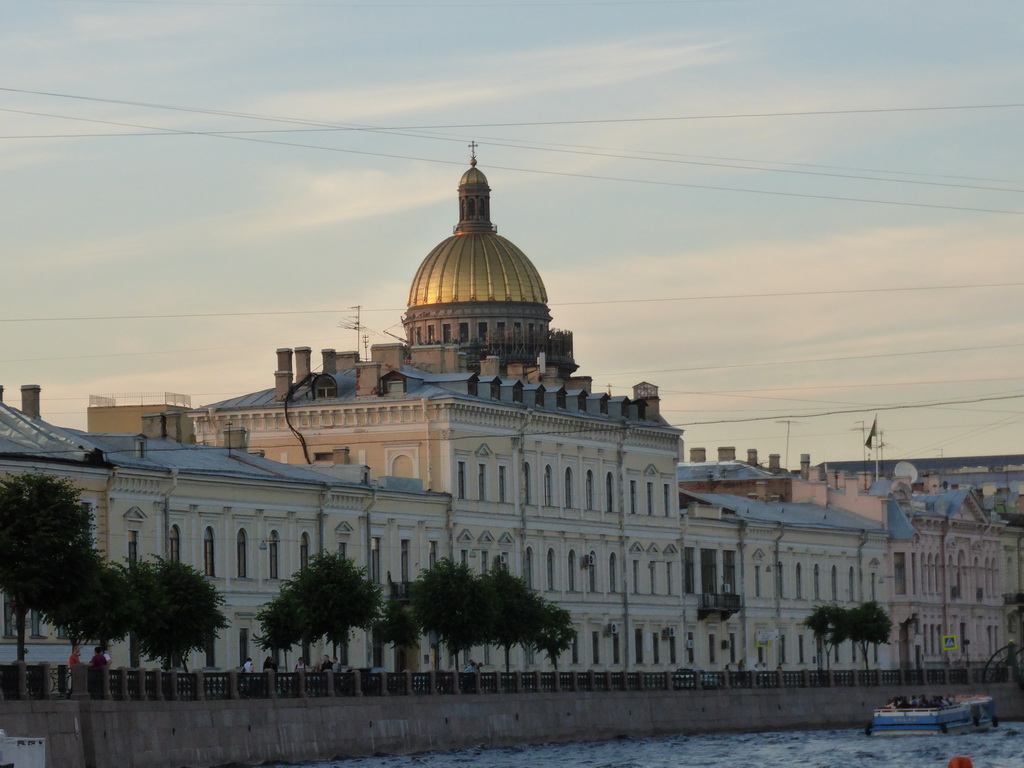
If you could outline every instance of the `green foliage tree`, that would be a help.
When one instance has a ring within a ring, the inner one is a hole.
[[[16,626],[18,660],[25,661],[25,625],[27,611],[34,609],[44,614],[61,609],[73,599],[80,579],[88,575],[95,562],[91,538],[92,522],[89,510],[81,503],[78,491],[67,481],[43,474],[10,475],[0,480],[0,589],[9,597]]]
[[[835,648],[847,638],[846,632],[847,622],[846,610],[835,604],[823,604],[814,607],[808,617],[803,621],[803,625],[811,630],[821,648],[825,651],[827,665],[830,665],[831,658]],[[819,653],[818,667],[821,666]]]
[[[391,645],[397,648],[406,648],[414,646],[419,640],[421,635],[420,627],[409,607],[396,601],[385,601],[381,613],[374,625],[374,632],[376,639],[385,644]]]
[[[432,569],[423,572],[411,586],[411,607],[416,620],[425,632],[434,633],[454,656],[492,638],[497,612],[496,598],[489,582],[473,574],[468,565],[445,558],[438,561]]]
[[[860,647],[865,670],[868,669],[868,645],[876,645],[889,642],[893,626],[890,618],[886,610],[876,602],[870,601],[849,610],[847,620],[847,638]]]
[[[269,602],[255,615],[262,633],[254,639],[261,649],[269,651],[276,658],[279,651],[286,652],[302,642],[303,634],[301,604],[296,592],[289,584],[281,589],[276,597]]]
[[[534,645],[546,653],[553,665],[557,668],[558,658],[566,650],[570,648],[577,635],[576,631],[572,625],[571,615],[568,610],[562,608],[553,603],[544,601],[541,611],[541,617],[540,626],[534,637]]]
[[[133,629],[140,651],[147,657],[160,660],[166,670],[179,660],[184,666],[191,651],[203,650],[218,630],[228,627],[220,608],[225,599],[201,572],[183,563],[158,558],[152,561],[132,562],[122,566],[130,587],[131,596],[138,606],[138,622]]]
[[[62,605],[44,613],[47,622],[59,630],[69,641],[72,646],[82,645],[91,640],[103,646],[124,639],[138,623],[139,604],[133,597],[126,572],[122,568],[102,561],[98,553],[93,552],[93,562],[89,570],[76,585],[67,602]]]
[[[284,588],[291,591],[296,601],[299,633],[302,641],[311,643],[323,639],[333,645],[341,645],[347,642],[353,628],[370,629],[380,610],[381,588],[367,579],[365,568],[360,568],[339,553],[325,553],[310,557],[308,565],[285,583]]]
[[[530,646],[540,631],[543,623],[545,606],[543,599],[531,590],[523,579],[515,576],[498,564],[484,578],[488,581],[496,599],[496,612],[491,641],[504,648],[506,672],[510,670],[510,651],[514,645]]]

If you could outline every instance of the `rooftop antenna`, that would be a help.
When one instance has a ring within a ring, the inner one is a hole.
[[[789,464],[789,454],[790,434],[791,426],[794,424],[800,424],[800,422],[796,420],[790,420],[778,420],[774,423],[782,424],[786,424],[787,428],[786,434],[785,455],[785,463],[784,467],[788,472]]]
[[[350,308],[356,313],[354,318],[350,316],[345,318],[339,323],[339,327],[349,330],[355,330],[357,337],[355,348],[358,351],[360,343],[360,334],[365,330],[361,323],[361,304]]]
[[[369,334],[362,334],[362,340],[364,352],[363,359],[365,360],[369,360],[369,354],[368,350],[369,346]]]

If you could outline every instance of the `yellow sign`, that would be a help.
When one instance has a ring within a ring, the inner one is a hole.
[[[956,651],[959,649],[958,638],[956,635],[949,635],[945,636],[942,636],[942,651]]]

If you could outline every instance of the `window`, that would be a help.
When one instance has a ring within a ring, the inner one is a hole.
[[[128,558],[129,562],[134,563],[138,561],[139,532],[135,530],[130,530],[128,533]]]
[[[669,650],[670,656],[670,664],[674,667],[677,663],[677,654],[676,639],[674,635],[670,635],[668,639]]]
[[[831,569],[831,597],[832,601],[837,601],[838,599],[837,567],[833,565]]]
[[[172,525],[169,534],[169,538],[168,559],[172,562],[180,562],[180,548],[181,536],[179,527],[176,525]]]
[[[656,585],[656,562],[652,560],[648,563],[649,579],[649,594],[657,594]]]
[[[215,548],[214,546],[215,542],[213,528],[207,527],[204,533],[204,571],[206,576],[211,577],[215,577]]]
[[[640,562],[637,558],[632,561],[632,591],[635,593],[639,593],[639,570]]]
[[[499,502],[503,503],[507,502],[507,482],[506,478],[507,470],[506,466],[500,465],[498,468],[498,498]]]
[[[776,596],[780,598],[786,597],[784,588],[785,584],[784,579],[784,570],[781,562],[775,562],[776,571],[775,574]]]
[[[608,472],[605,479],[605,511],[609,513],[613,512],[614,486],[614,479],[612,473]]]
[[[552,471],[550,465],[546,465],[544,470],[543,483],[543,502],[545,506],[552,506]]]
[[[574,551],[570,549],[567,559],[568,572],[567,587],[568,591],[572,592],[576,591],[575,571],[576,569],[576,556]]]
[[[609,569],[608,573],[609,591],[611,593],[615,593],[618,591],[617,584],[617,559],[615,553],[611,553],[609,557]]]
[[[713,633],[708,633],[708,656],[709,664],[714,665],[716,662],[716,635]]]
[[[533,581],[532,577],[533,567],[533,553],[532,548],[527,547],[525,555],[523,578],[523,580],[526,586],[531,589],[533,588]]]
[[[564,508],[570,508],[573,506],[573,476],[572,469],[567,467],[565,470],[565,477]]]
[[[372,537],[370,544],[370,579],[373,584],[381,584],[381,537]]]
[[[893,569],[895,586],[894,587],[895,594],[902,595],[906,595],[906,557],[905,553],[899,552],[893,554]]]
[[[660,663],[660,640],[658,632],[651,632],[652,646],[652,663],[656,665]]]
[[[722,553],[723,566],[722,564],[723,587],[722,592],[729,594],[734,594],[739,592],[736,577],[736,553],[732,550],[723,550]]]
[[[279,568],[280,554],[280,536],[276,530],[271,532],[268,544],[268,576],[271,580],[280,578]]]
[[[637,482],[634,480],[629,480],[629,496],[630,514],[637,514]]]
[[[460,460],[457,464],[457,499],[466,499],[466,463]]]
[[[654,516],[654,486],[653,482],[646,482],[646,510],[648,516]]]
[[[411,540],[403,539],[400,542],[400,578],[402,582],[410,582],[410,554]]]
[[[693,594],[695,591],[695,549],[692,547],[685,547],[683,561],[683,590],[685,594]]]
[[[524,463],[523,468],[524,503],[528,505],[531,504],[531,468],[529,463]]]
[[[815,564],[813,568],[813,576],[812,580],[813,594],[813,600],[820,600],[820,572],[819,565]]]
[[[852,566],[849,568],[848,579],[848,600],[852,602],[855,598],[855,574],[854,569]]]
[[[754,587],[755,597],[761,597],[761,567],[759,564],[755,564],[754,569]]]
[[[438,542],[432,539],[429,543],[428,564],[428,568],[432,570],[436,566],[438,551]]]
[[[701,548],[701,591],[704,593],[716,593],[719,591],[717,585],[718,581],[717,576],[717,551],[713,549]]]
[[[693,632],[688,632],[686,642],[686,651],[687,663],[691,665],[695,662],[695,640]]]
[[[479,463],[478,468],[477,486],[478,485],[477,491],[479,500],[485,500],[487,496],[486,489],[486,465]]]
[[[674,591],[673,578],[673,562],[670,560],[666,562],[666,579],[667,583],[666,590],[666,594],[673,595]]]
[[[592,659],[592,664],[596,666],[600,664],[600,633],[597,631],[592,631],[591,636],[591,641],[592,651],[591,655]]]
[[[612,640],[612,665],[619,665],[621,657],[620,654],[620,650],[619,635],[616,634],[611,636]]]
[[[305,570],[308,564],[310,553],[310,539],[308,533],[302,533],[300,540],[300,570]]]
[[[547,555],[546,572],[546,587],[548,591],[554,591],[554,550],[549,548]]]
[[[585,504],[587,510],[594,510],[594,476],[592,470],[587,470],[585,477]]]
[[[795,567],[795,595],[796,599],[803,599],[802,578],[802,567],[800,563],[797,563]]]
[[[634,633],[635,643],[635,661],[638,665],[644,663],[643,632],[642,628],[636,628]]]
[[[591,593],[596,592],[596,569],[597,557],[595,552],[591,551],[589,556],[588,573],[588,588]]]
[[[240,529],[236,537],[236,574],[237,578],[247,578],[247,535],[245,529]]]
[[[666,517],[670,517],[672,513],[671,501],[671,486],[667,483],[663,485],[663,498],[664,514]]]

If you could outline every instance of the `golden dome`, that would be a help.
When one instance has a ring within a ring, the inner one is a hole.
[[[467,184],[480,184],[487,185],[488,183],[487,179],[483,172],[476,168],[474,163],[474,165],[464,173],[460,180],[460,187]]]
[[[437,245],[421,264],[412,282],[408,304],[410,308],[435,304],[465,302],[518,302],[547,304],[546,292],[538,271],[522,251],[508,240],[492,231],[482,232],[458,232]],[[473,168],[466,173],[484,175]]]

